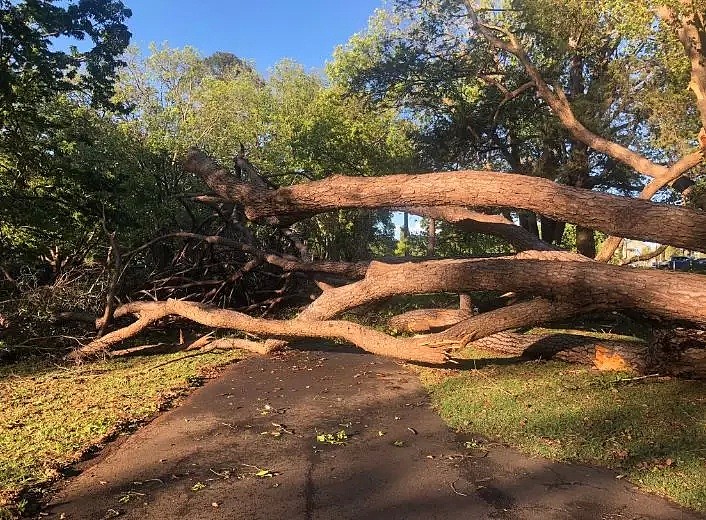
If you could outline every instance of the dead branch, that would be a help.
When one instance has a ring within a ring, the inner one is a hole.
[[[107,353],[110,347],[136,335],[153,323],[170,315],[179,316],[209,327],[236,330],[255,335],[281,339],[307,338],[343,339],[367,351],[378,355],[420,362],[439,364],[445,362],[447,343],[441,348],[436,345],[430,346],[415,338],[399,339],[361,325],[345,321],[332,321],[306,322],[298,320],[270,320],[251,317],[235,311],[221,309],[191,302],[176,300],[168,300],[161,302],[135,302],[124,305],[116,310],[116,316],[136,314],[139,320],[124,328],[114,331],[73,352],[70,359],[80,360],[86,357]],[[239,348],[255,347],[249,344],[239,343]]]

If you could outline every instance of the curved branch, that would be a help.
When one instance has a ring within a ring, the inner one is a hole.
[[[469,17],[473,27],[480,34],[493,46],[512,54],[518,59],[537,89],[537,93],[549,106],[572,137],[599,152],[609,156],[629,166],[637,172],[661,181],[666,185],[694,166],[693,161],[680,161],[671,167],[657,164],[638,153],[626,147],[595,134],[585,127],[576,117],[566,96],[560,87],[553,89],[546,82],[515,35],[503,28],[491,27],[481,22],[477,14],[472,0],[465,0]],[[696,164],[703,158],[703,149],[695,152],[699,158]],[[496,36],[493,32],[499,32],[506,37],[507,41]]]
[[[647,261],[652,259],[662,254],[667,250],[668,246],[662,245],[651,252],[635,256],[632,257],[622,262],[620,265],[628,265],[636,262]]]
[[[694,250],[706,250],[706,213],[686,208],[655,204],[647,201],[631,199],[560,185],[546,179],[506,173],[468,171],[406,175],[402,174],[379,177],[349,177],[337,175],[326,179],[274,190],[262,190],[238,181],[199,150],[191,149],[185,162],[185,169],[199,175],[210,188],[222,196],[243,204],[249,218],[276,222],[284,216],[305,216],[346,208],[388,208],[404,206],[485,206],[518,208],[537,212],[549,217],[620,236],[664,243]]]
[[[415,206],[403,208],[391,208],[397,211],[403,211],[423,217],[446,221],[464,232],[488,234],[501,237],[511,244],[518,252],[529,250],[554,250],[555,248],[520,226],[516,225],[502,215],[495,215],[476,212],[460,206],[439,206],[435,207],[427,206]]]
[[[116,316],[135,314],[139,316],[138,320],[127,327],[112,332],[73,352],[71,357],[78,360],[88,356],[104,353],[111,347],[137,334],[156,321],[171,315],[179,316],[209,327],[238,330],[252,334],[281,339],[305,338],[343,339],[373,354],[407,360],[437,364],[444,363],[446,359],[446,349],[455,342],[450,341],[440,345],[433,345],[419,338],[395,338],[383,333],[361,325],[345,321],[331,321],[307,322],[296,320],[271,320],[251,317],[236,311],[222,309],[192,302],[176,300],[169,300],[160,302],[134,302],[123,306],[116,310]],[[239,342],[239,346],[248,348],[248,343]]]
[[[398,295],[443,292],[468,292],[476,290],[514,291],[566,302],[579,306],[598,305],[614,308],[631,308],[656,317],[688,321],[706,326],[706,284],[702,275],[681,273],[671,273],[655,270],[630,270],[616,266],[589,261],[578,255],[550,252],[532,252],[510,257],[486,259],[439,260],[415,263],[391,264],[372,262],[364,279],[343,287],[329,289],[299,315],[298,320],[323,320],[330,319],[349,309]]]

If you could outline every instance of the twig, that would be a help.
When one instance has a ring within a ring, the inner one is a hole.
[[[649,378],[660,377],[660,373],[656,373],[652,374],[627,378],[623,378],[613,381],[613,384],[624,383],[636,381],[644,380]]]
[[[455,481],[450,483],[450,486],[453,492],[458,495],[461,496],[467,497],[468,495],[468,494],[458,491],[455,486]]]

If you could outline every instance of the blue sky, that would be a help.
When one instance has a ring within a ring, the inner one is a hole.
[[[173,48],[191,44],[206,55],[220,50],[231,52],[242,58],[254,61],[259,71],[265,72],[282,58],[292,58],[309,69],[321,68],[330,57],[336,45],[345,43],[354,33],[366,28],[368,19],[377,7],[382,7],[383,0],[250,0],[124,0],[125,4],[134,12],[128,24],[133,35],[132,42],[144,50],[150,42],[168,42]]]

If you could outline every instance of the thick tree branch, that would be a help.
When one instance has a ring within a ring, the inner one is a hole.
[[[523,209],[540,213],[549,217],[620,236],[663,243],[695,250],[706,250],[706,213],[686,208],[655,204],[647,201],[631,199],[560,185],[546,179],[505,173],[469,171],[376,177],[349,177],[337,175],[326,179],[273,190],[263,190],[238,181],[202,152],[192,148],[185,162],[185,169],[200,176],[209,187],[221,196],[245,205],[247,218],[277,222],[283,216],[305,216],[345,208],[388,208],[404,206],[441,206],[506,207]]]
[[[605,154],[629,166],[637,172],[650,177],[663,181],[665,185],[672,181],[689,169],[690,160],[680,165],[681,171],[677,172],[676,164],[670,167],[654,163],[645,157],[617,143],[604,138],[590,131],[576,118],[570,104],[563,91],[560,87],[552,88],[548,85],[541,74],[532,62],[524,48],[516,37],[510,32],[502,28],[492,27],[482,23],[477,14],[474,4],[474,0],[465,0],[468,12],[473,28],[487,40],[491,45],[515,56],[520,62],[534,84],[540,97],[547,103],[563,125],[575,139],[595,150]],[[702,150],[697,152],[700,157],[696,164],[703,158]],[[496,33],[502,34],[506,39],[499,38]]]
[[[669,174],[662,177],[652,179],[644,188],[637,198],[648,201],[661,189],[676,180],[685,172],[698,165],[703,159],[703,147],[700,151],[692,153],[682,158],[669,169]],[[599,252],[595,259],[601,262],[607,262],[611,260],[615,252],[622,242],[622,238],[614,236],[609,236],[603,243]]]
[[[578,255],[550,252],[528,252],[516,256],[488,259],[439,260],[415,263],[391,264],[372,262],[364,279],[343,287],[329,289],[301,313],[297,320],[327,320],[355,307],[399,295],[444,292],[458,293],[479,290],[511,291],[539,296],[555,301],[566,302],[579,307],[597,305],[618,309],[629,308],[660,318],[689,321],[699,325],[706,325],[706,286],[702,275],[648,270],[632,270],[590,261]]]

